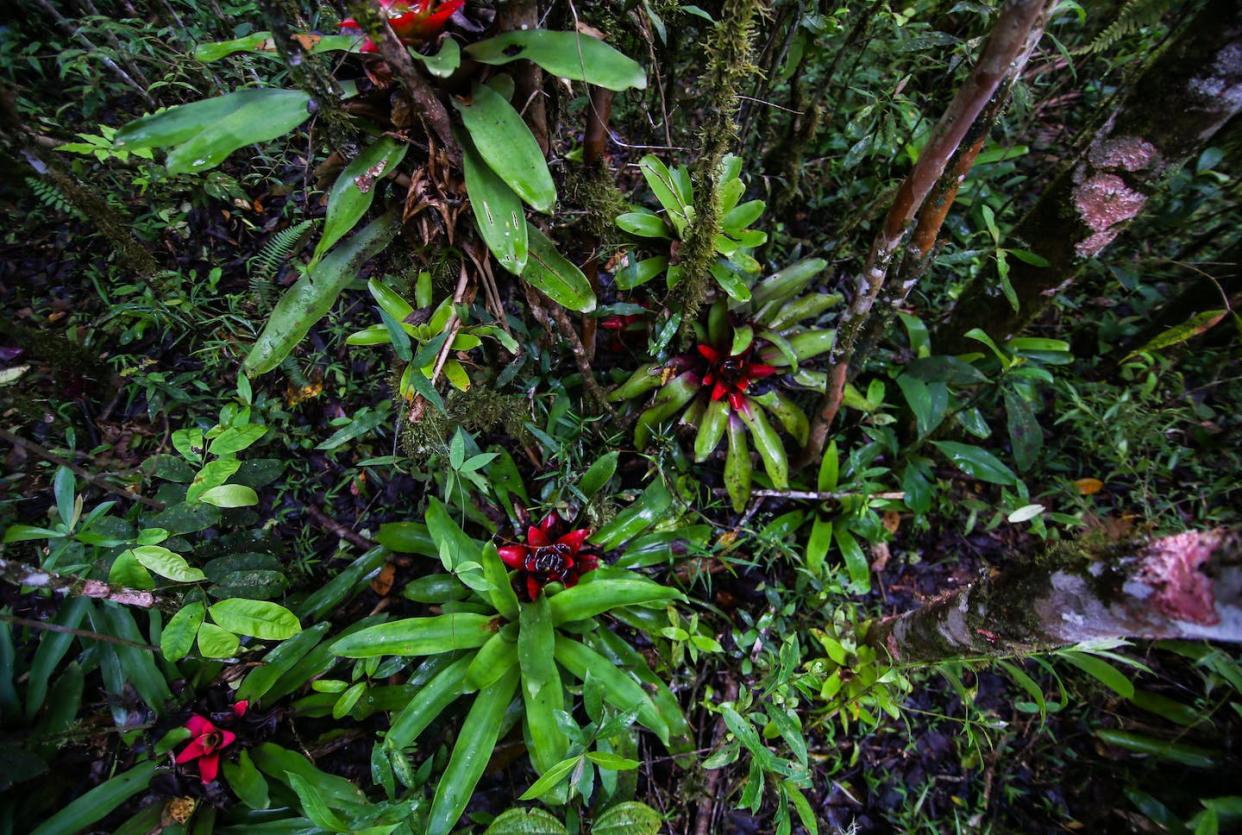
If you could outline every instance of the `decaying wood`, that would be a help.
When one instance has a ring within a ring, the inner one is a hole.
[[[1187,532],[1142,543],[1089,542],[1054,547],[1039,558],[992,571],[978,581],[935,598],[915,611],[873,622],[867,636],[867,642],[900,663],[922,663],[962,657],[1011,655],[1047,650],[1091,640],[1130,638],[1159,639],[1193,639],[1242,642],[1242,539],[1237,531],[1215,530]]]

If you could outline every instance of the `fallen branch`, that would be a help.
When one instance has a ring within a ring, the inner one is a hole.
[[[1242,539],[1236,531],[1192,531],[1137,544],[1115,543],[1100,540],[1052,547],[1043,557],[995,570],[974,583],[938,596],[914,611],[873,622],[868,632],[866,642],[901,663],[927,663],[954,658],[1021,654],[1047,650],[1091,640],[1128,638],[1208,640],[1242,642]]]
[[[157,595],[151,591],[111,585],[105,581],[60,574],[27,564],[8,560],[0,559],[0,579],[18,586],[49,589],[56,594],[78,597],[83,597],[147,609],[154,608],[176,612],[181,607],[175,602]]]

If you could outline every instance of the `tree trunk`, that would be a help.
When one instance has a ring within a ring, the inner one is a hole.
[[[849,308],[838,319],[836,339],[827,360],[832,364],[826,388],[814,414],[806,444],[797,462],[802,468],[820,460],[833,421],[842,404],[848,371],[859,339],[912,223],[972,128],[1010,73],[1015,61],[1033,49],[1032,36],[1037,41],[1051,6],[1050,0],[1010,0],[1003,6],[976,64],[937,123],[916,164],[903,181],[878,232],[857,282]]]
[[[961,657],[1010,655],[1046,650],[1094,639],[1138,638],[1153,639],[1179,638],[1242,642],[1242,539],[1236,531],[1216,530],[1201,532],[1192,531],[1136,545],[1096,541],[1051,547],[1041,558],[993,572],[974,583],[940,596],[915,611],[873,622],[866,641],[901,663],[926,663]]]
[[[1053,297],[1072,283],[1083,261],[1100,254],[1143,209],[1164,181],[1189,159],[1199,154],[1219,129],[1242,108],[1242,5],[1234,0],[1211,0],[1141,75],[1097,133],[1082,156],[1063,168],[1029,213],[1015,227],[1010,239],[1050,262],[1045,268],[1010,259],[1009,280],[1020,304],[1017,311],[1004,299],[994,279],[978,277],[968,286],[947,323],[941,327],[934,342],[939,350],[952,353],[974,345],[962,335],[978,327],[1000,342],[1019,333]]]

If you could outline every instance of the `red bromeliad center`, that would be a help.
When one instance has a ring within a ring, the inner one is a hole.
[[[598,567],[599,561],[596,555],[582,550],[590,529],[578,529],[557,537],[562,521],[556,513],[550,513],[539,525],[528,527],[526,543],[502,546],[497,551],[506,567],[519,571],[518,583],[532,602],[549,582],[559,582],[568,588],[576,585],[580,576]]]
[[[398,38],[405,44],[419,43],[439,33],[451,16],[464,6],[466,0],[446,0],[442,3],[435,0],[381,0],[381,6]],[[347,18],[341,22],[341,34],[362,34],[362,29],[354,18]],[[368,37],[360,48],[363,53],[378,53],[378,46]]]
[[[745,396],[752,382],[776,374],[777,367],[751,361],[754,348],[753,344],[739,355],[726,355],[723,351],[705,344],[698,344],[696,350],[707,366],[701,375],[703,387],[711,386],[711,400],[718,401],[727,397],[730,407],[735,411],[744,411],[746,402]]]

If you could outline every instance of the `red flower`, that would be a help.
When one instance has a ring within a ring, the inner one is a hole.
[[[539,525],[528,527],[526,544],[505,545],[499,548],[498,553],[506,566],[519,572],[518,581],[530,601],[534,601],[548,582],[560,582],[567,587],[574,587],[581,575],[598,568],[599,562],[597,555],[581,551],[586,539],[590,533],[590,529],[578,529],[555,538],[562,522],[555,512],[548,515]]]
[[[187,746],[177,756],[175,762],[182,765],[196,759],[199,760],[199,772],[202,783],[206,784],[216,780],[219,766],[219,751],[231,745],[236,739],[235,733],[217,727],[209,720],[196,714],[186,722],[185,727],[190,730],[192,737]],[[233,707],[235,715],[241,716],[246,710],[246,702],[240,702]]]
[[[422,42],[439,33],[451,16],[464,6],[465,0],[393,0],[381,0],[381,5],[394,31],[403,43],[410,44]],[[347,18],[341,22],[341,34],[363,34],[361,28],[355,19]],[[365,53],[378,53],[378,46],[367,37],[360,50]]]
[[[777,367],[750,361],[754,348],[753,344],[739,355],[725,355],[722,351],[705,344],[697,344],[697,352],[705,363],[706,367],[702,374],[702,385],[711,387],[711,399],[716,402],[726,397],[733,411],[744,411],[746,402],[745,395],[753,380],[769,377],[777,372]]]

